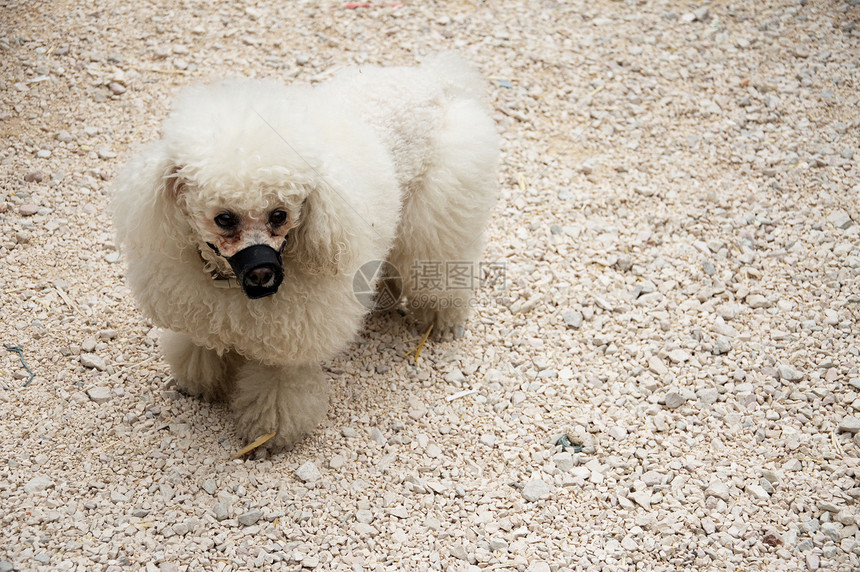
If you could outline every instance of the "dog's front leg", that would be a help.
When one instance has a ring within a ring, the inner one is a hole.
[[[291,447],[294,443],[313,430],[325,415],[328,405],[328,384],[318,364],[307,364],[291,366],[271,366],[256,362],[248,362],[239,369],[236,378],[236,386],[231,405],[236,415],[239,433],[249,441],[269,433],[275,433],[275,437],[266,443],[267,447],[275,450]]]
[[[195,344],[189,337],[183,334],[167,330],[161,334],[160,345],[166,361],[170,364],[172,373],[179,389],[191,395],[199,395],[208,400],[217,401],[225,400],[232,388],[232,378],[236,369],[245,359],[231,351],[220,356],[216,351]]]

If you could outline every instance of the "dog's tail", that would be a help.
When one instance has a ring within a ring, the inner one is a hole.
[[[442,86],[447,96],[453,99],[461,98],[478,99],[484,99],[485,88],[484,81],[476,69],[458,54],[451,52],[442,52],[431,56],[420,65],[433,74]]]

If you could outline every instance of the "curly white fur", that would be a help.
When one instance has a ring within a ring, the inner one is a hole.
[[[278,434],[269,446],[286,447],[315,427],[327,408],[327,390],[318,364],[344,348],[354,338],[367,311],[353,294],[353,276],[361,265],[372,260],[390,260],[404,278],[403,293],[419,319],[445,329],[461,323],[467,316],[471,289],[422,292],[408,278],[416,261],[477,261],[482,247],[481,236],[494,201],[498,142],[495,127],[479,99],[480,78],[455,56],[441,56],[416,68],[351,68],[316,86],[284,86],[268,80],[233,80],[188,88],[180,95],[163,127],[163,137],[132,159],[118,177],[114,199],[115,225],[128,262],[128,280],[142,310],[157,325],[172,331],[162,338],[163,351],[181,388],[211,399],[231,399],[242,435],[250,440],[270,431]],[[220,208],[255,214],[277,206],[288,213],[290,224],[283,255],[285,277],[276,295],[251,301],[239,288],[221,288],[212,275],[231,275],[230,266],[206,244],[218,237],[211,218]]]

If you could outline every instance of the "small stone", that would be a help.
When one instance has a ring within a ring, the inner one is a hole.
[[[805,558],[807,569],[811,571],[819,570],[820,566],[820,557],[813,553],[808,553]]]
[[[787,364],[779,364],[777,367],[777,371],[779,375],[780,379],[787,381],[794,382],[802,380],[804,376],[804,374]]]
[[[752,484],[745,487],[745,492],[754,498],[759,501],[764,501],[769,500],[770,496],[763,487],[757,484]]]
[[[837,228],[844,230],[848,228],[852,225],[853,221],[848,213],[842,210],[836,210],[831,213],[827,218],[828,222]]]
[[[797,471],[802,470],[803,466],[801,461],[798,459],[791,459],[783,464],[783,470],[789,472],[793,472]]]
[[[67,143],[73,141],[73,136],[66,130],[60,130],[55,137],[59,142]]]
[[[841,539],[841,535],[842,525],[838,523],[834,522],[823,522],[820,528],[820,532],[827,536],[835,542],[839,542]]]
[[[370,436],[371,440],[375,442],[378,446],[383,447],[387,442],[387,440],[380,430],[375,427],[370,431]]]
[[[725,336],[721,335],[716,338],[712,351],[713,355],[723,355],[728,354],[732,348],[731,339]]]
[[[460,560],[468,561],[469,557],[468,552],[462,544],[457,543],[453,545],[450,549],[450,555]],[[10,565],[10,570],[12,569]]]
[[[667,375],[669,371],[668,368],[662,360],[657,356],[652,356],[649,358],[648,365],[649,369],[654,373],[661,376]]]
[[[244,526],[250,526],[254,524],[262,518],[263,514],[261,510],[257,509],[254,509],[250,511],[238,516],[237,519],[239,523]]]
[[[750,307],[754,309],[767,308],[770,306],[770,302],[763,296],[759,294],[751,294],[745,298],[746,304]]]
[[[94,369],[100,371],[104,371],[106,368],[106,364],[104,360],[96,354],[90,353],[82,353],[80,357],[80,361],[81,365],[87,368]]]
[[[564,451],[553,455],[552,459],[558,470],[564,472],[570,471],[574,465],[573,459],[573,455],[569,452]]]
[[[646,486],[650,487],[658,485],[662,483],[666,475],[653,470],[651,470],[646,472],[641,476],[641,480]]]
[[[89,399],[98,404],[104,403],[110,400],[113,396],[110,388],[105,386],[98,386],[87,390],[86,392]]]
[[[838,426],[838,432],[845,432],[853,434],[857,434],[860,430],[860,421],[857,417],[851,416],[845,416],[841,421]]]
[[[649,510],[651,506],[652,495],[650,491],[645,489],[633,492],[628,494],[628,498],[632,500],[645,509]]]
[[[20,205],[18,209],[19,214],[23,216],[32,216],[38,213],[40,207],[30,202],[25,202]]]
[[[30,493],[40,492],[50,488],[54,487],[54,482],[46,476],[42,475],[37,475],[28,481],[23,487],[25,492]]]
[[[352,525],[352,530],[356,532],[361,536],[365,536],[374,537],[378,535],[379,531],[374,527],[370,524],[360,523],[356,523]]]
[[[214,506],[213,511],[216,520],[221,521],[226,520],[229,516],[229,509],[227,505],[219,502]]]
[[[709,20],[710,16],[709,8],[706,6],[697,9],[693,11],[695,17],[695,21],[703,22]]]
[[[541,480],[535,479],[526,483],[522,490],[522,494],[525,499],[530,502],[536,501],[550,494],[551,490],[550,486]]]
[[[676,409],[684,404],[686,400],[683,396],[676,392],[668,392],[665,397],[665,406],[670,409]]]
[[[309,63],[311,58],[309,54],[300,54],[296,57],[296,61],[297,65],[303,66],[308,64]]]
[[[371,511],[366,509],[359,509],[356,513],[356,521],[360,523],[368,524],[372,522],[374,519],[373,515]]]
[[[705,496],[713,496],[722,500],[728,502],[729,498],[729,490],[728,486],[718,479],[712,479],[705,491]]]
[[[307,461],[295,471],[294,475],[303,482],[315,482],[321,478],[321,475],[315,464],[311,461]]]
[[[217,489],[217,485],[215,479],[206,479],[201,484],[201,488],[210,495],[214,495]]]
[[[133,517],[140,518],[144,518],[149,515],[150,511],[145,509],[134,509],[131,514]]]
[[[680,349],[676,349],[668,353],[668,358],[674,363],[683,363],[691,359],[691,355],[687,351]]]
[[[614,426],[609,429],[609,435],[618,441],[624,440],[627,436],[628,432],[626,428],[619,426]]]
[[[328,462],[328,467],[331,469],[338,470],[345,465],[346,460],[343,456],[339,455],[334,455]]]
[[[349,427],[344,427],[346,428],[341,429],[341,435],[346,438],[353,438],[357,437],[357,434],[355,430]]]
[[[716,308],[717,315],[724,320],[730,321],[738,317],[742,310],[741,306],[737,304],[723,304]]]
[[[561,315],[567,327],[570,328],[577,329],[581,327],[583,322],[583,317],[582,313],[576,310],[567,310]]]
[[[42,159],[50,158],[52,154],[52,151],[48,149],[40,149],[35,155],[39,158],[44,158]]]
[[[444,376],[444,380],[449,383],[459,384],[466,381],[466,377],[460,369],[456,367],[453,369]]]
[[[697,396],[700,402],[705,405],[710,405],[715,404],[719,397],[719,390],[715,388],[707,388],[697,391]]]
[[[124,85],[118,82],[110,82],[108,87],[112,94],[117,95],[121,95],[125,93],[127,89]]]
[[[716,530],[716,526],[713,520],[709,517],[705,517],[701,519],[701,525],[704,532],[708,535],[713,534]]]
[[[100,147],[96,149],[96,153],[99,158],[105,160],[112,159],[117,157],[117,153],[105,147]]]
[[[317,556],[309,555],[303,558],[301,562],[302,568],[306,568],[311,569],[317,568],[320,564],[320,560]]]
[[[29,183],[32,182],[41,183],[43,180],[43,175],[41,171],[36,170],[28,173],[24,178],[24,181]]]

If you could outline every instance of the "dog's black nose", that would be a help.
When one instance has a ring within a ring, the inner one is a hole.
[[[275,274],[272,268],[265,266],[261,266],[248,271],[245,277],[245,281],[249,286],[260,287],[269,285],[273,280]]]
[[[238,281],[247,297],[253,299],[269,296],[276,293],[284,277],[283,266],[279,252],[266,245],[253,245],[242,250],[227,259],[231,266]]]

